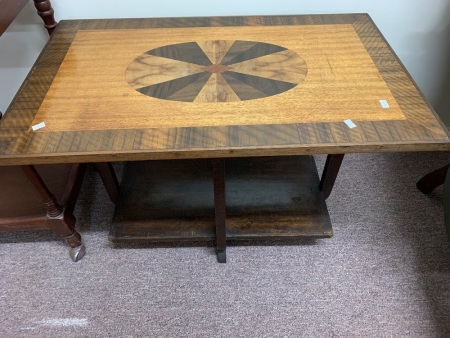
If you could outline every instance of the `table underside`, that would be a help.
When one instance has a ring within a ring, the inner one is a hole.
[[[292,157],[267,157],[226,159],[225,164],[226,227],[226,238],[231,241],[248,240],[290,240],[302,238],[324,238],[332,236],[332,227],[323,195],[319,188],[319,180],[314,160],[311,156],[296,156]],[[109,240],[116,244],[193,241],[203,241],[212,242],[216,240],[213,175],[211,160],[202,159],[198,160],[176,160],[131,162],[127,164],[121,186],[120,200],[115,211]]]

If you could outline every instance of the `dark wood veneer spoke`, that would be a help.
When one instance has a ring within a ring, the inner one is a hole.
[[[263,56],[276,53],[281,51],[286,50],[286,48],[279,46],[271,44],[265,43],[260,42],[255,44],[250,48],[243,52],[239,52],[240,48],[233,48],[240,43],[246,43],[242,41],[236,41],[230,49],[221,64],[227,65],[231,65],[236,63],[245,61],[257,58]]]
[[[223,74],[224,77],[228,79],[232,77],[258,90],[263,93],[267,96],[275,95],[286,91],[296,86],[296,84],[264,78],[256,76],[229,71]]]
[[[197,43],[193,42],[184,43],[168,46],[163,46],[146,53],[150,55],[159,56],[171,59],[202,65],[206,66],[211,65],[211,61],[209,59],[204,53]]]
[[[169,81],[154,85],[138,89],[138,91],[146,95],[162,99],[170,99],[178,101],[192,102],[201,90],[208,79],[212,74],[208,72],[203,72]]]

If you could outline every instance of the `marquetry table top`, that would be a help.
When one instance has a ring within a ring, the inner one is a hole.
[[[213,157],[293,155],[298,154],[396,151],[450,150],[447,131],[367,14],[341,15],[187,18],[90,20],[61,21],[10,107],[0,127],[0,165],[16,164]]]

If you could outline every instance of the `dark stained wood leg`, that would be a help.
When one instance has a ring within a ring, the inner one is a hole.
[[[431,193],[434,189],[443,184],[446,179],[447,173],[450,165],[446,165],[429,173],[422,177],[416,184],[416,186],[422,193],[427,194]]]
[[[225,161],[222,157],[218,159],[212,159],[213,168],[214,190],[215,221],[216,233],[216,248],[217,258],[219,263],[226,263],[226,207],[225,184]]]
[[[325,199],[329,197],[331,193],[337,176],[345,154],[333,154],[327,156],[327,159],[323,171],[320,183],[319,188],[323,193]]]
[[[116,205],[118,201],[119,191],[119,183],[114,171],[112,164],[109,162],[105,163],[93,163],[100,176],[110,199]]]
[[[57,23],[54,18],[54,11],[52,7],[51,2],[48,0],[33,0],[34,2],[35,7],[37,10],[38,15],[43,19],[45,28],[46,28],[49,34],[50,35],[51,35],[56,27]]]
[[[71,171],[69,179],[67,183],[68,189],[67,187],[66,192],[62,199],[61,203],[65,208],[65,212],[72,214],[82,185],[83,180],[87,167],[87,163],[82,163],[80,164],[74,164]]]
[[[447,233],[448,241],[450,241],[450,166],[446,166],[447,168],[446,176],[444,182],[444,217],[445,225]]]
[[[72,212],[67,212],[63,207],[58,204],[54,195],[50,192],[33,165],[23,165],[21,167],[25,175],[39,194],[42,200],[44,206],[47,211],[47,222],[50,229],[57,235],[64,238],[67,244],[74,249],[70,251],[71,256],[74,261],[76,261],[82,258],[85,250],[81,243],[81,236],[75,229],[75,218]]]

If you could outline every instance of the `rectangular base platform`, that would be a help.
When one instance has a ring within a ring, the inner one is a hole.
[[[332,236],[332,227],[323,195],[319,190],[319,179],[313,156],[292,156],[282,157],[229,158],[225,160],[226,220],[227,240],[256,240],[314,238],[326,238]],[[122,181],[119,200],[115,212],[109,241],[117,244],[174,241],[215,241],[213,172],[211,159],[196,159],[194,160],[178,160],[131,162],[127,163]]]

